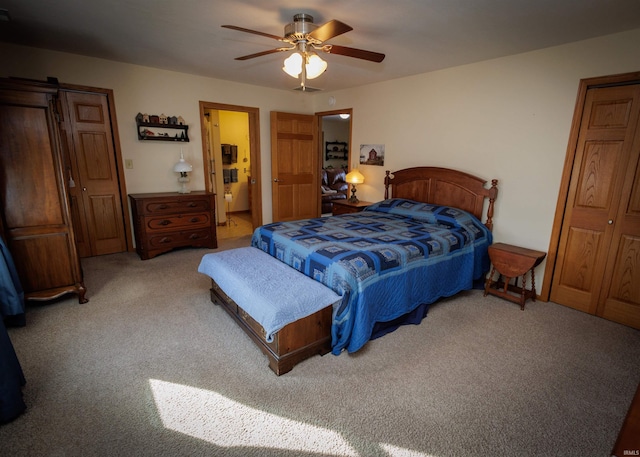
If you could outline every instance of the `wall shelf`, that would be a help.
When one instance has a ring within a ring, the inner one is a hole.
[[[138,140],[149,141],[166,141],[189,142],[188,131],[188,125],[169,124],[145,122],[136,120],[138,136]]]

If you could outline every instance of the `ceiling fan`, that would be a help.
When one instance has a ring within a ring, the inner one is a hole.
[[[305,12],[294,15],[293,22],[286,25],[284,29],[284,37],[232,25],[221,25],[225,28],[267,37],[288,44],[288,46],[268,50],[235,58],[235,60],[245,60],[285,51],[296,51],[285,62],[284,71],[295,78],[301,75],[301,85],[304,89],[305,79],[313,79],[325,71],[327,64],[317,55],[316,51],[320,51],[325,53],[342,55],[379,63],[384,60],[385,54],[343,46],[329,44],[325,42],[354,29],[348,25],[336,20],[332,20],[320,26],[313,23],[313,17]]]

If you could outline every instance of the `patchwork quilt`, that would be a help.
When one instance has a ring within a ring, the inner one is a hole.
[[[337,355],[344,350],[355,353],[370,339],[376,322],[387,322],[409,313],[422,304],[430,304],[440,298],[473,288],[473,282],[484,276],[490,266],[487,249],[492,242],[492,234],[478,219],[469,213],[456,208],[427,204],[404,199],[389,199],[375,204],[360,213],[268,224],[258,228],[253,234],[252,245],[334,290],[342,298],[334,307],[332,330],[332,352]]]

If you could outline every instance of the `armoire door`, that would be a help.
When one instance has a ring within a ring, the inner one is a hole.
[[[86,302],[84,285],[68,203],[68,195],[65,183],[60,137],[56,117],[56,104],[57,88],[48,85],[22,84],[0,79],[0,215],[6,241],[13,258],[27,300],[45,300],[55,298],[67,293],[76,293],[81,303]]]
[[[610,87],[594,87],[587,90],[582,113],[564,217],[559,241],[557,258],[551,286],[551,300],[564,305],[640,329],[640,182],[639,165],[640,149],[640,83]]]
[[[65,134],[69,157],[67,175],[70,184],[71,207],[79,254],[84,257],[122,252],[127,250],[124,213],[120,193],[120,185],[110,113],[106,94],[61,90],[60,95],[61,104],[64,115],[62,124]]]
[[[272,177],[273,213],[273,221],[286,221],[316,217],[319,216],[319,193],[320,189],[319,172],[319,154],[317,148],[317,123],[315,116],[280,112],[271,112]]]

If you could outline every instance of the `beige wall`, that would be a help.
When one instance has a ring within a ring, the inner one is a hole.
[[[384,167],[359,166],[367,181],[357,188],[361,200],[377,201],[383,197],[383,171],[421,165],[452,167],[501,182],[496,208],[494,232],[496,240],[547,251],[579,80],[585,78],[640,70],[640,29],[633,31],[347,90],[309,94],[276,90],[66,54],[0,44],[1,76],[17,76],[42,79],[52,75],[64,82],[114,89],[124,159],[134,159],[134,170],[126,170],[128,192],[173,190],[177,182],[170,169],[179,156],[179,147],[171,143],[142,143],[136,139],[134,118],[138,111],[182,115],[190,125],[190,142],[184,154],[194,166],[192,188],[203,188],[198,100],[259,107],[264,222],[271,221],[269,111],[274,110],[306,113],[353,108],[353,150],[358,150],[361,143],[386,145]],[[544,265],[536,271],[539,279],[543,277]],[[329,96],[335,97],[336,105],[328,106]]]
[[[382,144],[386,146],[384,167],[362,165],[359,169],[365,177],[365,183],[358,186],[358,195],[361,200],[375,201],[382,198],[384,171],[424,165],[456,168],[485,178],[500,180],[494,223],[495,240],[544,251],[548,250],[561,177],[580,79],[640,70],[640,29],[628,32],[575,43],[352,89],[315,95],[315,111],[353,107],[352,151],[359,150],[359,144]],[[545,263],[535,271],[540,292]],[[336,104],[329,108],[328,99],[335,96]],[[352,157],[353,166],[358,157]]]

